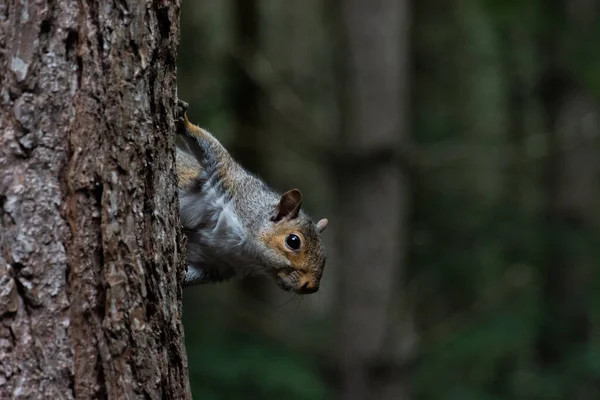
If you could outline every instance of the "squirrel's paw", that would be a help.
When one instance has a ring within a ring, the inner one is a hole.
[[[175,104],[174,114],[175,122],[178,127],[178,131],[182,130],[185,131],[185,118],[186,112],[189,107],[189,104],[180,99],[178,99],[176,105]]]
[[[175,119],[178,120],[183,120],[186,112],[189,107],[189,104],[180,99],[178,99],[176,104],[174,114],[175,112]]]

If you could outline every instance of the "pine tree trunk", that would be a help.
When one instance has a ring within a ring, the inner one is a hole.
[[[173,110],[176,94],[175,60],[179,35],[179,2],[142,1],[138,2],[84,1],[30,2],[7,0],[0,4],[0,398],[189,398],[187,363],[180,320],[183,270],[173,154]]]

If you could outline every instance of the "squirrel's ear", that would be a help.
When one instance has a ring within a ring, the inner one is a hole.
[[[328,224],[328,219],[324,218],[317,222],[316,229],[319,234],[323,232],[326,228]]]
[[[299,213],[302,201],[302,196],[301,192],[297,189],[293,189],[286,192],[282,195],[274,213],[272,220],[276,222],[280,221],[284,219],[293,219],[297,217]]]

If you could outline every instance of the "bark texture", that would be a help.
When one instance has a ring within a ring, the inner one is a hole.
[[[397,330],[399,326],[406,327],[411,325],[402,312],[402,281],[407,245],[407,238],[409,186],[408,178],[398,162],[402,142],[407,136],[407,76],[409,32],[409,2],[405,0],[342,0],[341,5],[341,26],[346,47],[342,60],[345,82],[340,86],[346,90],[341,96],[346,117],[343,141],[344,167],[337,169],[344,172],[339,178],[340,230],[340,265],[343,265],[341,331],[342,399],[404,399],[408,396],[402,372],[406,356],[406,334]]]
[[[175,60],[179,36],[179,1],[27,1],[8,0],[0,2],[0,398],[189,398],[189,389],[181,319],[181,305],[183,268],[174,167],[172,110],[176,96]]]

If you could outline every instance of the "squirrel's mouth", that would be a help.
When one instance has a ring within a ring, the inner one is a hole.
[[[298,271],[287,272],[281,271],[276,274],[276,282],[279,287],[285,291],[294,291],[295,293],[303,295],[317,292],[319,288],[319,280],[315,279],[307,273],[303,273]]]

